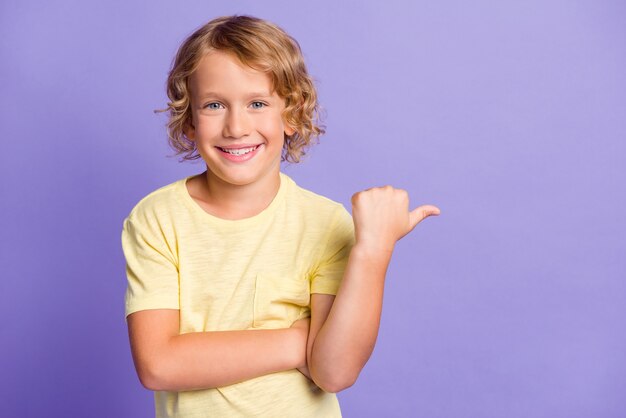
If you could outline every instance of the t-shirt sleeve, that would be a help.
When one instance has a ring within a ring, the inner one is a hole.
[[[318,293],[335,295],[339,288],[348,260],[349,255],[355,241],[354,226],[352,218],[348,211],[342,206],[337,212],[331,223],[325,247],[320,259],[318,266],[313,275],[311,282],[311,293]]]
[[[129,217],[124,220],[121,238],[124,255],[126,259],[126,265],[127,287],[125,297],[125,317],[134,312],[149,309],[179,309],[179,289],[177,261],[171,251],[163,234],[158,231],[154,231],[147,222],[136,218]]]

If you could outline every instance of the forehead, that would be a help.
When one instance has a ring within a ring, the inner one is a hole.
[[[252,92],[264,93],[269,96],[277,94],[273,91],[271,78],[266,73],[243,64],[239,59],[232,54],[220,51],[211,51],[203,56],[194,72],[190,78],[190,86],[192,95],[204,95],[208,93],[225,96],[236,96],[239,94],[248,94]]]

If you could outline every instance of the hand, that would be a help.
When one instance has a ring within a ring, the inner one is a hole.
[[[430,205],[420,206],[409,212],[409,198],[406,190],[396,189],[390,186],[369,189],[352,195],[352,213],[355,226],[356,242],[371,248],[392,251],[396,242],[410,232],[425,218],[432,215],[439,215],[440,211],[436,206]]]
[[[297,348],[299,355],[299,365],[297,368],[300,372],[304,374],[307,378],[311,378],[308,370],[307,363],[307,358],[306,354],[310,323],[310,318],[308,317],[296,321],[289,327],[298,331]]]

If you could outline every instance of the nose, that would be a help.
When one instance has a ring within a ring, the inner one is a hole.
[[[250,123],[249,116],[244,110],[235,109],[231,109],[227,114],[224,126],[223,132],[223,136],[233,138],[235,139],[243,137],[249,134],[250,127]]]

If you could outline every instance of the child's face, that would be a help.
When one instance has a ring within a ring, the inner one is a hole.
[[[195,142],[199,153],[206,163],[211,173],[226,183],[236,185],[245,185],[268,179],[278,174],[285,133],[290,136],[295,132],[283,122],[282,113],[285,106],[285,101],[272,91],[272,84],[268,75],[243,65],[232,55],[218,51],[212,51],[202,58],[198,68],[190,78],[190,88],[193,125],[185,130],[186,136]]]

